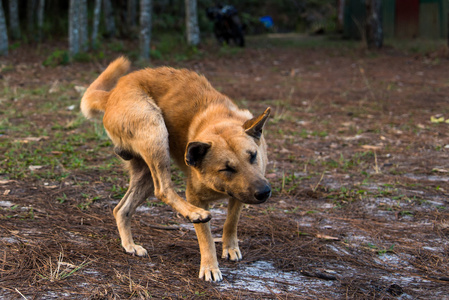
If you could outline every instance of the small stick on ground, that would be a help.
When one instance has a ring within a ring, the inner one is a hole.
[[[324,170],[319,181],[318,182],[315,186],[315,187],[312,188],[312,191],[315,192],[320,184],[324,176]]]

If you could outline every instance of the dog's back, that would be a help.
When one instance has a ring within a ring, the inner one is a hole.
[[[239,109],[229,98],[215,90],[205,77],[194,72],[184,69],[175,69],[168,67],[149,68],[133,72],[119,79],[116,86],[109,94],[107,104],[105,108],[106,112],[104,121],[106,127],[111,114],[121,113],[123,119],[137,120],[136,115],[141,114],[143,106],[150,110],[159,110],[163,117],[169,135],[170,151],[174,159],[183,166],[184,153],[189,137],[189,130],[194,120],[199,120],[198,116],[206,111],[208,124],[212,119],[217,121],[223,118],[237,118],[239,125],[253,116],[247,111]],[[136,103],[143,101],[144,105]],[[114,120],[119,119],[114,116]]]

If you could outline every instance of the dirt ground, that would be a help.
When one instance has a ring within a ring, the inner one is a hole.
[[[449,299],[449,122],[449,59],[446,51],[408,52],[388,46],[378,52],[367,52],[353,42],[274,37],[248,39],[248,48],[219,50],[216,45],[199,48],[202,55],[180,60],[156,60],[151,64],[190,68],[204,74],[216,88],[256,114],[271,106],[274,113],[265,132],[269,147],[268,177],[274,190],[272,198],[261,206],[245,206],[239,226],[239,237],[243,260],[237,263],[218,259],[224,278],[222,283],[208,283],[198,279],[200,256],[193,226],[155,198],[139,209],[133,220],[134,238],[150,252],[147,258],[128,256],[121,247],[112,211],[127,187],[127,178],[101,129],[101,123],[81,120],[79,113],[80,93],[119,52],[107,52],[105,58],[91,62],[52,67],[42,67],[42,62],[58,45],[35,49],[31,46],[20,47],[1,60],[0,128],[0,299],[125,299],[129,298],[188,299]],[[219,239],[226,214],[226,203],[218,202],[211,209],[213,234]],[[183,195],[182,177],[175,168],[173,178]],[[217,252],[221,254],[221,244],[217,242]]]

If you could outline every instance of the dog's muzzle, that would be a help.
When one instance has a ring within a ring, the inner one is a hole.
[[[265,202],[266,200],[270,198],[272,191],[270,185],[266,184],[262,189],[257,190],[255,194],[254,195],[255,199],[256,199],[261,203]]]

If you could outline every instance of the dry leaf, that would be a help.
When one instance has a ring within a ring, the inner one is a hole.
[[[83,94],[85,93],[83,92],[85,92],[87,88],[83,86],[75,86],[74,88],[78,93]]]
[[[38,170],[44,167],[42,166],[35,166],[31,165],[27,168],[29,168],[29,170],[33,171]]]
[[[49,137],[47,136],[43,136],[39,137],[28,137],[16,139],[13,141],[18,142],[26,143],[31,142],[38,142],[40,141],[49,139]]]
[[[326,235],[320,234],[316,234],[316,237],[319,238],[329,240],[334,240],[336,241],[341,240],[339,238]]]
[[[283,148],[278,152],[281,153],[291,153],[291,151],[287,149]]]
[[[430,118],[431,123],[441,123],[445,121],[444,117],[437,117],[431,116],[431,120]]]
[[[360,146],[364,149],[369,150],[380,150],[381,148],[380,146],[366,145],[365,145]]]
[[[6,184],[11,183],[16,181],[13,180],[0,180],[0,184]]]
[[[49,186],[44,186],[45,188],[50,189],[55,189],[59,187],[58,185],[47,185]]]
[[[53,82],[49,90],[50,95],[51,94],[56,92],[59,91],[59,81],[57,80]]]

